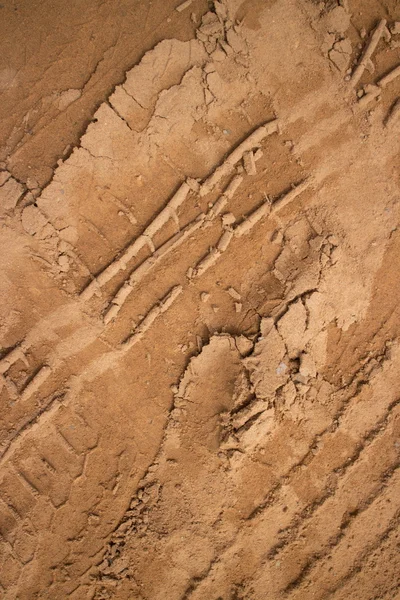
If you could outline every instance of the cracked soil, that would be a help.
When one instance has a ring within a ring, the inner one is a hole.
[[[0,14],[0,598],[6,600],[394,600],[400,599],[399,529],[400,499],[400,344],[400,6],[396,0],[113,0],[105,1],[2,0]]]

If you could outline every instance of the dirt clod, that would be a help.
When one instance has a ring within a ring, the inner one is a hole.
[[[369,1],[155,0],[136,6],[129,0],[57,4],[44,0],[31,11],[22,3],[0,6],[0,234],[2,249],[0,288],[0,596],[6,600],[25,599],[70,600],[265,600],[395,600],[399,585],[398,518],[400,505],[399,446],[400,291],[399,178],[400,71],[398,51],[399,9],[394,0]]]

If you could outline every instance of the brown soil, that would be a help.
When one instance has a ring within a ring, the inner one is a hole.
[[[396,0],[234,0],[69,2],[4,0],[0,7],[0,199],[2,266],[0,273],[0,597],[6,600],[326,600],[393,600],[400,598],[399,529],[400,498],[399,295],[400,6]]]

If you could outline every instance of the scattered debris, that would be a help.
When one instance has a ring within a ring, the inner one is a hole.
[[[220,257],[222,253],[226,251],[229,245],[233,238],[234,234],[233,230],[225,230],[218,242],[216,247],[211,249],[205,257],[199,261],[193,270],[192,278],[198,277],[202,275],[211,267],[215,264]]]
[[[241,300],[241,296],[233,287],[229,287],[227,291],[230,296],[234,299],[237,300]]]
[[[383,88],[400,76],[400,65],[391,70],[387,75],[386,75],[380,79],[376,84],[382,88]]]
[[[224,213],[226,214],[222,215],[222,223],[224,227],[228,227],[232,225],[236,222],[236,218],[235,217],[232,213]]]
[[[400,65],[393,69],[388,73],[384,76],[379,79],[376,84],[368,84],[363,88],[364,94],[359,98],[358,102],[358,106],[362,109],[366,108],[374,99],[380,99],[381,94],[383,89],[398,77],[400,76]]]
[[[376,85],[369,84],[364,87],[364,94],[360,97],[358,101],[358,105],[360,109],[364,109],[374,100],[380,98],[382,91],[380,87]]]
[[[126,268],[130,260],[135,257],[144,246],[149,246],[151,250],[154,246],[151,239],[170,219],[177,220],[176,213],[177,209],[184,203],[191,189],[186,181],[181,184],[177,191],[169,201],[166,206],[153,220],[148,227],[144,230],[143,234],[135,239],[120,256],[113,261],[93,280],[88,285],[80,294],[81,299],[86,301],[92,297],[100,287],[104,285],[122,270]]]
[[[391,36],[387,26],[387,19],[382,19],[374,31],[369,42],[366,46],[359,62],[349,79],[349,84],[351,88],[355,87],[362,76],[366,68],[374,69],[371,58],[382,36],[386,41],[390,41]]]
[[[306,179],[295,187],[289,192],[274,202],[272,204],[268,198],[259,208],[254,211],[239,225],[235,229],[235,236],[239,237],[248,234],[257,223],[268,214],[275,214],[290,203],[309,187],[311,182],[310,179]]]
[[[213,173],[201,186],[200,195],[204,196],[212,191],[216,187],[223,177],[227,176],[234,168],[239,161],[243,159],[244,154],[258,146],[265,138],[274,133],[278,132],[278,119],[266,123],[258,128],[243,141]]]
[[[255,161],[255,157],[253,151],[249,151],[244,153],[243,158],[244,168],[247,174],[252,176],[256,174],[257,173]]]
[[[182,12],[186,9],[192,4],[193,0],[186,0],[186,1],[179,5],[175,10],[178,12]]]

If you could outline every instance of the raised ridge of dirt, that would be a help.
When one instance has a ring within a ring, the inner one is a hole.
[[[0,175],[1,238],[4,258],[0,278],[0,397],[0,593],[5,599],[230,600],[391,600],[399,597],[398,523],[400,503],[399,454],[399,255],[400,9],[395,2],[226,0],[211,2],[150,2],[144,22],[141,6],[113,8],[88,1],[81,15],[74,3],[67,21],[42,7],[29,17],[38,29],[56,21],[60,39],[53,34],[35,52],[39,66],[12,67],[21,60],[17,39],[11,39],[19,18],[4,21],[7,51],[0,78],[4,93],[4,149]],[[105,27],[84,64],[82,49],[104,23]],[[112,45],[94,69],[92,64],[105,42]],[[58,55],[62,34],[67,36],[65,64]],[[32,76],[38,79],[29,96],[23,92]],[[63,89],[68,73],[76,82]],[[119,32],[119,15],[129,17]],[[67,33],[76,17],[77,34]]]

